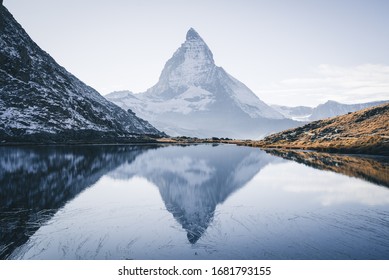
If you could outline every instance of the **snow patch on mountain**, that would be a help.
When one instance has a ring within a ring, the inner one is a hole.
[[[237,103],[240,108],[252,118],[256,118],[261,117],[273,119],[283,119],[284,116],[269,106],[264,102],[257,97],[249,88],[239,81],[230,75],[226,73],[228,76],[229,80],[226,80],[230,90],[230,95],[232,99]]]

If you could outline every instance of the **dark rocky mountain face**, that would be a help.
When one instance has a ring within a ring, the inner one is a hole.
[[[215,65],[212,52],[204,41],[194,29],[190,29],[187,33],[185,41],[166,63],[158,82],[146,92],[134,95],[129,92],[118,92],[107,95],[108,99],[125,109],[129,108],[158,128],[173,136],[182,135],[200,137],[210,137],[214,136],[236,138],[258,138],[267,134],[295,126],[296,122],[285,118],[278,112],[259,99],[248,87],[230,75],[222,68]]]
[[[86,85],[55,62],[53,58],[37,46],[4,6],[0,6],[0,137],[0,141],[46,142],[50,141],[59,142],[75,140],[88,141],[114,141],[118,139],[127,139],[146,134],[161,135],[163,134],[147,122],[135,116],[131,111],[127,112],[107,100],[92,88]]]

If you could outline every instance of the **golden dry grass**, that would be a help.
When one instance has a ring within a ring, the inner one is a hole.
[[[267,150],[266,152],[276,156],[295,161],[318,169],[331,171],[347,175],[347,176],[359,178],[378,184],[389,187],[389,166],[387,162],[378,160],[373,158],[360,157],[344,155],[302,151],[290,150],[281,150]]]
[[[383,154],[389,154],[389,103],[336,117],[310,123],[302,127],[288,130],[275,134],[271,135],[260,141],[252,141],[251,146],[269,148],[310,149],[328,151],[332,151]]]

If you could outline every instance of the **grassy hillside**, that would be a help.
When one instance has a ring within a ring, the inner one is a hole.
[[[340,116],[313,122],[298,128],[288,130],[271,135],[259,141],[252,141],[250,145],[259,147],[270,148],[304,149],[333,152],[354,153],[361,153],[389,155],[389,103]]]

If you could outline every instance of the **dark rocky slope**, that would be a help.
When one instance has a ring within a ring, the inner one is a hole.
[[[108,101],[95,90],[82,82],[55,62],[53,58],[39,47],[28,35],[4,6],[0,5],[0,142],[67,142],[71,141],[98,142],[130,141],[144,134],[161,136],[163,134],[147,122],[137,117],[130,111],[126,111]]]

